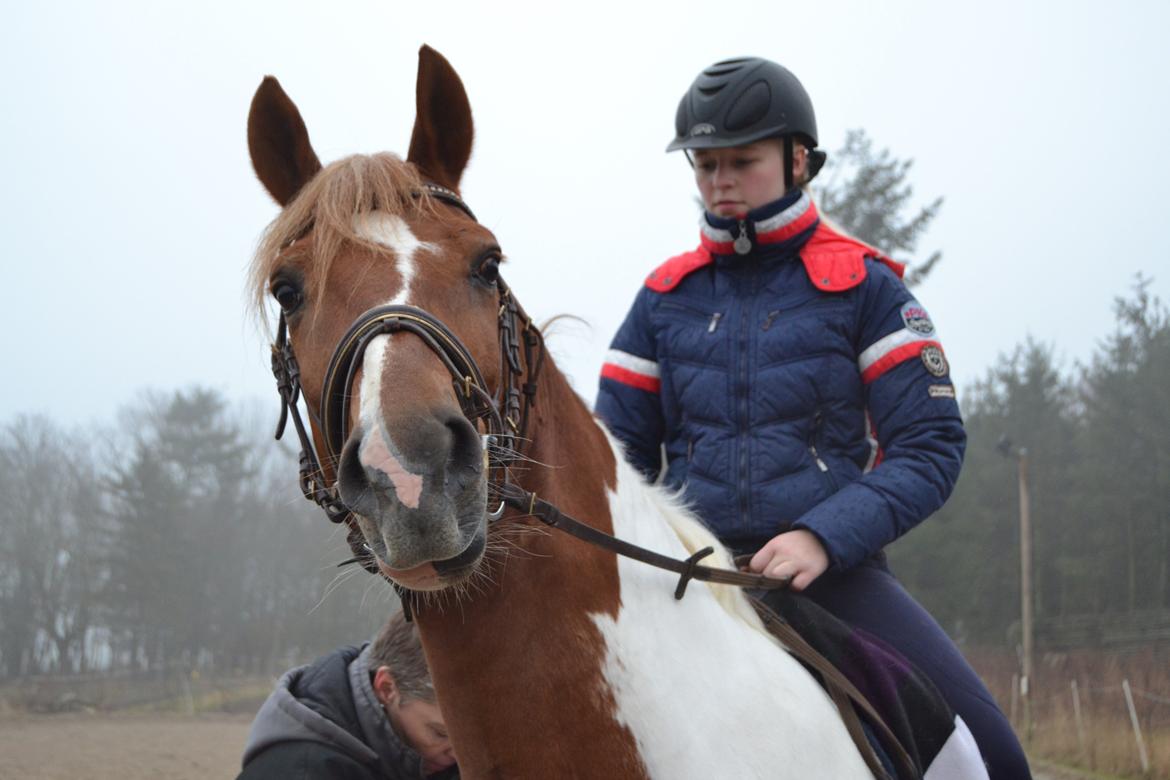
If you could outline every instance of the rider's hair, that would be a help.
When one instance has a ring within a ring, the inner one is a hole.
[[[389,667],[403,700],[418,700],[435,703],[435,695],[433,685],[418,635],[413,623],[405,621],[402,612],[393,615],[375,638],[370,649],[370,668],[371,672],[382,666]]]

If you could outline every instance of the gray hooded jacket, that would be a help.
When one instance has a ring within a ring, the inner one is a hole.
[[[342,647],[308,665],[292,669],[284,674],[260,709],[252,725],[244,753],[241,780],[256,780],[260,778],[313,777],[416,779],[423,777],[421,757],[398,738],[371,686],[368,645]],[[442,773],[442,777],[457,776],[454,772]]]

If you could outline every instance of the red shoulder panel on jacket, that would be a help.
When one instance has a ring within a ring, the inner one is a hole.
[[[830,228],[822,221],[799,253],[811,282],[819,289],[830,292],[837,292],[850,289],[862,283],[866,275],[864,259],[868,256],[877,259],[892,269],[901,279],[905,269],[904,265],[893,260],[858,240],[841,234]]]
[[[696,249],[673,257],[662,264],[648,275],[645,282],[646,286],[655,291],[662,293],[671,291],[688,275],[694,271],[711,263],[713,259],[709,251],[700,246]]]

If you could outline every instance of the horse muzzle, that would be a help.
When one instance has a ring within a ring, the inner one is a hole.
[[[444,578],[456,573],[465,563],[477,564],[484,545],[474,543],[485,535],[487,492],[483,447],[479,433],[457,408],[430,414],[406,413],[394,419],[384,419],[371,426],[355,426],[343,449],[338,468],[338,488],[342,501],[357,516],[363,532],[378,558],[393,570],[405,571],[433,562]]]

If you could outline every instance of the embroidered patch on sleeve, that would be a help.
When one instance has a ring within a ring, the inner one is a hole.
[[[947,361],[941,349],[931,344],[923,347],[920,354],[923,363],[928,372],[933,376],[940,377],[947,375],[949,368]]]
[[[931,398],[948,398],[953,399],[957,397],[953,385],[930,385],[928,388],[928,393]]]
[[[902,306],[900,312],[902,320],[906,328],[922,336],[930,336],[935,334],[935,327],[924,307],[916,301],[912,300]]]

